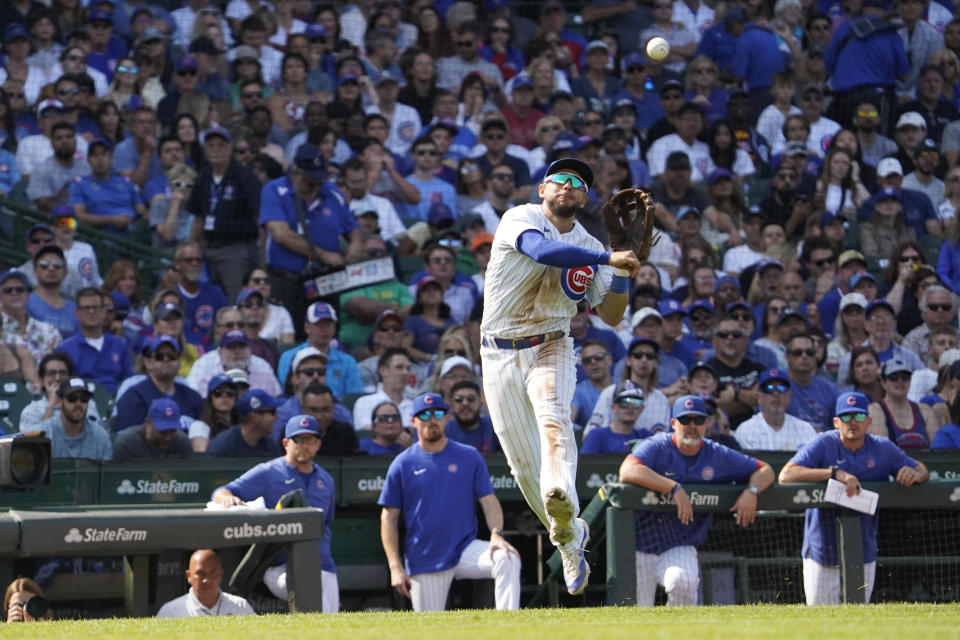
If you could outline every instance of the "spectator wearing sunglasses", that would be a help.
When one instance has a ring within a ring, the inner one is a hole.
[[[211,438],[239,423],[239,417],[236,406],[239,392],[236,384],[230,376],[224,373],[213,377],[208,384],[208,391],[207,396],[203,403],[200,416],[189,425],[188,433],[194,453],[201,453],[205,452]]]
[[[629,381],[624,381],[614,393],[611,411],[612,419],[609,425],[593,429],[584,439],[580,450],[580,454],[625,453],[630,451],[638,441],[651,436],[653,432],[635,426],[644,402],[642,390]]]
[[[876,351],[881,364],[892,358],[897,358],[905,361],[912,371],[923,369],[925,365],[917,353],[897,342],[894,338],[896,334],[896,316],[892,305],[884,299],[877,299],[867,304],[865,311],[867,340],[863,345],[869,345]],[[845,380],[851,365],[849,354],[841,360],[838,370],[837,380]]]
[[[948,289],[940,285],[931,285],[922,291],[919,302],[919,306],[923,323],[912,330],[904,336],[902,346],[910,350],[921,357],[927,365],[935,366],[938,358],[931,354],[929,348],[932,331],[939,328],[951,328],[956,327],[957,313],[960,299]],[[960,341],[960,335],[954,330],[955,335]],[[910,253],[908,248],[904,253]]]
[[[279,356],[275,342],[260,337],[259,332],[266,310],[266,301],[260,291],[254,288],[240,290],[236,300],[236,305],[241,315],[242,327],[247,336],[251,346],[252,353],[259,356],[268,362],[276,370]]]
[[[133,375],[132,360],[129,347],[125,339],[104,332],[103,326],[104,314],[104,293],[99,289],[88,287],[77,292],[77,300],[73,308],[78,331],[59,346],[58,350],[67,354],[75,364],[77,375],[94,380],[104,386],[111,394],[115,394],[121,382]],[[54,267],[45,268],[41,265],[42,271],[52,271]],[[58,261],[55,257],[47,262]],[[61,256],[59,262],[65,263]]]
[[[733,435],[744,450],[776,451],[795,451],[818,435],[817,430],[809,423],[789,414],[787,410],[791,402],[791,384],[787,372],[781,369],[770,369],[762,373],[758,382],[759,398],[759,410],[754,416],[740,424]]]
[[[75,212],[71,207],[62,205],[53,208],[50,214],[50,223],[53,231],[55,244],[63,250],[69,272],[74,274],[78,277],[82,287],[100,287],[104,281],[100,275],[96,255],[92,246],[86,242],[75,240],[78,224]],[[79,288],[62,288],[66,294],[75,296]]]
[[[88,419],[87,412],[92,396],[84,379],[76,376],[63,378],[58,388],[56,399],[57,412],[48,419],[35,426],[35,430],[42,430],[51,441],[52,458],[81,458],[104,461],[111,460],[113,453],[110,436],[106,429],[99,424]]]
[[[894,358],[883,363],[881,381],[884,392],[884,396],[869,405],[870,424],[867,429],[868,433],[881,437],[886,437],[903,449],[929,448],[931,442],[941,424],[932,407],[909,400],[907,396],[912,373],[907,362]]]
[[[819,435],[788,461],[779,474],[779,483],[821,483],[831,479],[845,484],[848,497],[858,493],[862,481],[886,481],[893,476],[897,483],[906,486],[926,482],[930,476],[923,463],[911,459],[894,442],[870,434],[872,419],[868,409],[869,399],[862,394],[850,391],[836,398],[831,429]],[[805,528],[801,554],[804,566],[804,587],[808,605],[840,603],[840,572],[836,531],[837,509],[808,509],[805,515]],[[860,516],[863,539],[863,549],[865,602],[869,603],[873,589],[878,549],[878,514]]]
[[[831,411],[834,401],[839,393],[836,385],[816,375],[818,370],[817,359],[817,351],[811,333],[802,333],[793,334],[785,343],[786,348],[787,372],[789,376],[792,397],[788,408],[788,412],[808,422],[821,431],[830,429],[832,416]],[[837,379],[845,380],[845,369],[844,376]],[[849,364],[849,354],[846,361]]]
[[[452,414],[446,425],[446,434],[449,439],[476,448],[481,454],[498,453],[501,448],[490,418],[486,413],[485,403],[479,385],[473,380],[460,380],[451,387],[448,395]]]
[[[375,407],[371,416],[372,436],[361,439],[359,443],[359,451],[363,451],[368,455],[387,455],[394,456],[403,451],[412,441],[412,436],[402,427],[400,410],[391,402],[385,401]]]
[[[667,606],[696,606],[700,579],[697,546],[705,541],[713,516],[709,513],[695,513],[683,483],[747,483],[731,510],[738,526],[746,527],[754,522],[758,495],[774,482],[774,473],[767,463],[733,450],[706,438],[707,407],[700,396],[682,396],[674,403],[670,423],[673,430],[642,440],[620,466],[619,477],[621,482],[632,484],[672,497],[677,506],[676,515],[667,512],[637,511],[637,605],[653,606],[658,583],[662,584],[667,593]]]
[[[657,388],[658,372],[661,351],[659,343],[652,338],[641,335],[632,340],[627,350],[626,364],[620,384],[629,381],[643,392],[644,402],[635,424],[636,428],[656,432],[663,430],[669,421],[670,402],[664,393]],[[611,424],[613,420],[611,409],[616,388],[611,384],[599,396],[584,431],[585,438],[593,429]]]
[[[741,327],[739,321],[732,318],[725,318],[718,323],[713,338],[713,343],[716,353],[707,363],[716,371],[721,387],[717,394],[718,406],[726,412],[730,419],[731,424],[735,427],[755,413],[757,402],[757,382],[763,369],[761,365],[747,358],[746,354],[749,337]]]
[[[303,394],[305,389],[312,384],[326,385],[328,366],[328,358],[318,349],[311,346],[298,351],[292,362],[290,374],[287,378],[284,393],[289,396],[283,404],[277,409],[277,418],[274,425],[274,436],[278,441],[282,436],[286,422],[293,416],[303,413]],[[333,408],[333,421],[338,424],[343,424],[352,429],[353,417],[351,411],[335,398]]]
[[[160,398],[172,398],[180,408],[182,415],[189,417],[189,422],[200,418],[203,410],[203,398],[195,391],[186,385],[177,375],[181,362],[181,347],[179,341],[172,336],[157,334],[147,344],[143,353],[143,366],[146,377],[143,381],[129,388],[117,401],[115,429],[119,430],[142,423],[153,400]]]
[[[35,253],[31,262],[38,286],[29,295],[26,309],[28,314],[35,319],[52,324],[66,337],[74,334],[78,329],[75,303],[64,297],[61,288],[68,271],[63,251],[52,243],[54,235],[50,232],[50,244],[44,245]],[[48,226],[42,225],[49,232]]]

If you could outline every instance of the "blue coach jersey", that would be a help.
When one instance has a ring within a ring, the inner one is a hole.
[[[263,495],[267,508],[273,508],[282,496],[297,489],[302,489],[308,506],[324,510],[324,531],[319,543],[323,571],[336,572],[336,567],[332,558],[330,546],[331,536],[331,527],[334,520],[335,492],[333,477],[325,470],[315,463],[311,473],[302,473],[288,463],[283,456],[270,461],[259,464],[223,487],[245,501],[251,501]]]
[[[446,447],[440,453],[428,453],[418,444],[414,444],[394,459],[387,472],[387,478],[377,503],[384,507],[398,508],[402,511],[406,530],[404,550],[406,570],[410,575],[442,571],[456,566],[463,551],[477,536],[476,500],[493,493],[488,470],[479,452],[474,448],[448,439]]]
[[[904,466],[916,467],[917,462],[908,456],[895,444],[888,440],[868,434],[862,447],[854,452],[843,446],[839,431],[834,430],[820,434],[801,448],[790,461],[807,468],[826,468],[835,464],[840,469],[854,475],[861,481],[886,481]],[[822,565],[834,565],[838,563],[836,528],[837,509],[806,509],[802,557],[811,558]],[[860,515],[864,562],[875,561],[877,556],[877,530],[878,516]]]
[[[664,432],[639,442],[630,455],[655,472],[681,483],[745,483],[754,472],[763,465],[759,460],[728,448],[711,440],[704,439],[699,452],[693,456],[687,456],[681,453],[674,440],[674,433]],[[709,513],[697,513],[694,503],[694,519],[689,525],[682,525],[675,512],[636,511],[637,537],[637,551],[658,554],[678,546],[692,545],[697,546],[705,540],[713,516]]]

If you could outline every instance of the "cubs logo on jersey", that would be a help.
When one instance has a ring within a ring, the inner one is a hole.
[[[584,298],[587,290],[592,282],[597,272],[597,266],[584,266],[580,267],[562,269],[560,277],[560,283],[563,293],[571,300],[578,302]]]
[[[202,305],[196,309],[195,318],[196,325],[204,329],[208,329],[213,325],[215,313],[213,307],[210,305]]]

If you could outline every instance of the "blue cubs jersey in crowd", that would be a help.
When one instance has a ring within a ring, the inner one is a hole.
[[[917,463],[895,444],[887,439],[867,434],[863,446],[855,452],[842,445],[839,431],[834,430],[820,434],[801,448],[791,460],[795,464],[809,468],[825,468],[835,465],[840,469],[854,475],[861,481],[886,481],[904,466],[916,467]],[[833,565],[839,562],[838,557],[836,531],[837,509],[806,509],[802,557],[811,558],[820,564]],[[877,556],[877,530],[878,516],[860,515],[864,562],[873,562]]]
[[[132,217],[136,216],[135,206],[143,203],[136,188],[130,179],[113,173],[109,178],[103,179],[87,176],[75,178],[70,187],[70,194],[69,205],[83,204],[90,215],[104,217],[124,214]],[[108,227],[104,229],[113,232],[124,232],[113,227]]]
[[[197,293],[191,295],[181,287],[177,287],[184,302],[184,334],[188,343],[199,346],[203,344],[215,322],[215,317],[218,310],[227,304],[227,300],[220,287],[208,282],[201,282]]]
[[[630,455],[655,472],[681,483],[746,483],[750,477],[762,464],[759,460],[728,448],[711,440],[704,439],[698,454],[691,456],[682,455],[674,440],[674,433],[664,432],[639,442]],[[637,538],[637,551],[660,554],[674,547],[688,545],[697,546],[705,540],[713,515],[709,513],[699,513],[695,507],[693,521],[688,525],[682,524],[675,511],[663,512],[636,511]]]
[[[333,478],[326,470],[314,463],[311,473],[303,473],[288,463],[283,456],[257,465],[223,487],[245,501],[251,501],[262,496],[268,508],[273,508],[282,496],[297,489],[302,489],[307,504],[311,507],[324,509],[324,526],[323,537],[318,542],[320,549],[322,569],[329,572],[336,572],[336,567],[331,554],[330,545],[336,498]]]
[[[616,433],[609,426],[592,429],[583,440],[580,451],[581,454],[627,453],[637,441],[650,437],[654,433],[646,429],[635,429],[627,434]]]
[[[409,575],[442,571],[456,566],[463,551],[477,536],[476,501],[494,492],[483,457],[474,448],[448,439],[446,447],[440,453],[428,453],[418,444],[414,444],[395,458],[388,469],[386,481],[378,501],[381,506],[401,509],[406,527],[406,538],[404,552],[406,569]]]

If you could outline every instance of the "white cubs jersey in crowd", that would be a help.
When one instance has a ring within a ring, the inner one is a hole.
[[[497,228],[486,273],[484,310],[481,328],[483,335],[501,338],[521,338],[561,330],[569,333],[569,320],[576,312],[576,304],[585,298],[593,308],[600,304],[608,291],[612,276],[612,266],[597,265],[563,269],[540,264],[518,251],[517,242],[521,233],[531,229],[538,230],[549,239],[600,251],[606,249],[577,222],[569,233],[561,234],[543,213],[540,204],[524,204],[507,210]]]

